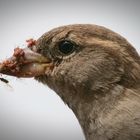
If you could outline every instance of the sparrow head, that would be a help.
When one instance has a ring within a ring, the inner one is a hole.
[[[53,66],[50,72],[40,76],[34,77],[38,80],[48,85],[53,89],[54,89],[58,92],[66,93],[69,90],[74,89],[75,91],[80,89],[81,91],[86,90],[87,93],[90,88],[94,91],[107,89],[111,86],[115,84],[119,84],[128,87],[134,86],[138,83],[140,75],[140,58],[133,47],[124,38],[110,30],[100,26],[92,25],[68,25],[70,26],[65,26],[54,29],[46,33],[38,39],[36,47],[38,53],[50,59]]]

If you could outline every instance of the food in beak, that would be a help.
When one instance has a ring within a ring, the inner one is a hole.
[[[25,49],[17,48],[14,49],[14,53],[12,57],[6,60],[1,63],[0,64],[0,73],[2,73],[8,75],[19,77],[33,77],[41,75],[47,74],[47,70],[48,72],[51,68],[52,70],[52,65],[51,61],[47,58],[39,54],[34,51],[32,51],[30,47],[32,47],[33,46],[35,42],[32,42],[30,39],[30,44],[27,45],[30,45],[26,48]]]

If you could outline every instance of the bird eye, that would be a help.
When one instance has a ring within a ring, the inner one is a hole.
[[[75,45],[71,42],[69,41],[63,41],[59,43],[59,51],[64,54],[69,54],[73,52],[74,50]]]

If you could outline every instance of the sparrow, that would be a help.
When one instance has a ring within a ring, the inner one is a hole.
[[[58,27],[42,35],[37,41],[33,40],[28,40],[28,46],[24,49],[16,48],[12,57],[2,63],[0,72],[9,75],[26,78],[33,77],[38,81],[46,85],[55,91],[74,113],[77,118],[85,136],[86,140],[140,140],[140,57],[133,46],[122,36],[104,27],[96,25],[86,24],[76,24],[72,25],[69,25]]]

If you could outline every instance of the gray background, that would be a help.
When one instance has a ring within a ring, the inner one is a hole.
[[[45,32],[53,28],[61,25],[77,23],[86,23],[97,24],[102,25],[111,29],[115,31],[123,36],[128,39],[131,44],[140,52],[140,26],[140,1],[138,0],[86,0],[76,1],[68,0],[58,1],[60,0],[52,1],[54,0],[46,1],[39,1],[1,0],[0,3],[0,60],[1,60],[10,56],[14,48],[18,46],[25,47],[25,40],[32,37],[36,39]],[[84,140],[84,135],[83,137],[82,131],[76,118],[72,112],[60,99],[54,92],[47,87],[43,85],[38,83],[32,79],[18,79],[13,77],[3,76],[10,81],[12,88],[6,86],[2,83],[0,83],[0,140],[71,140]]]

